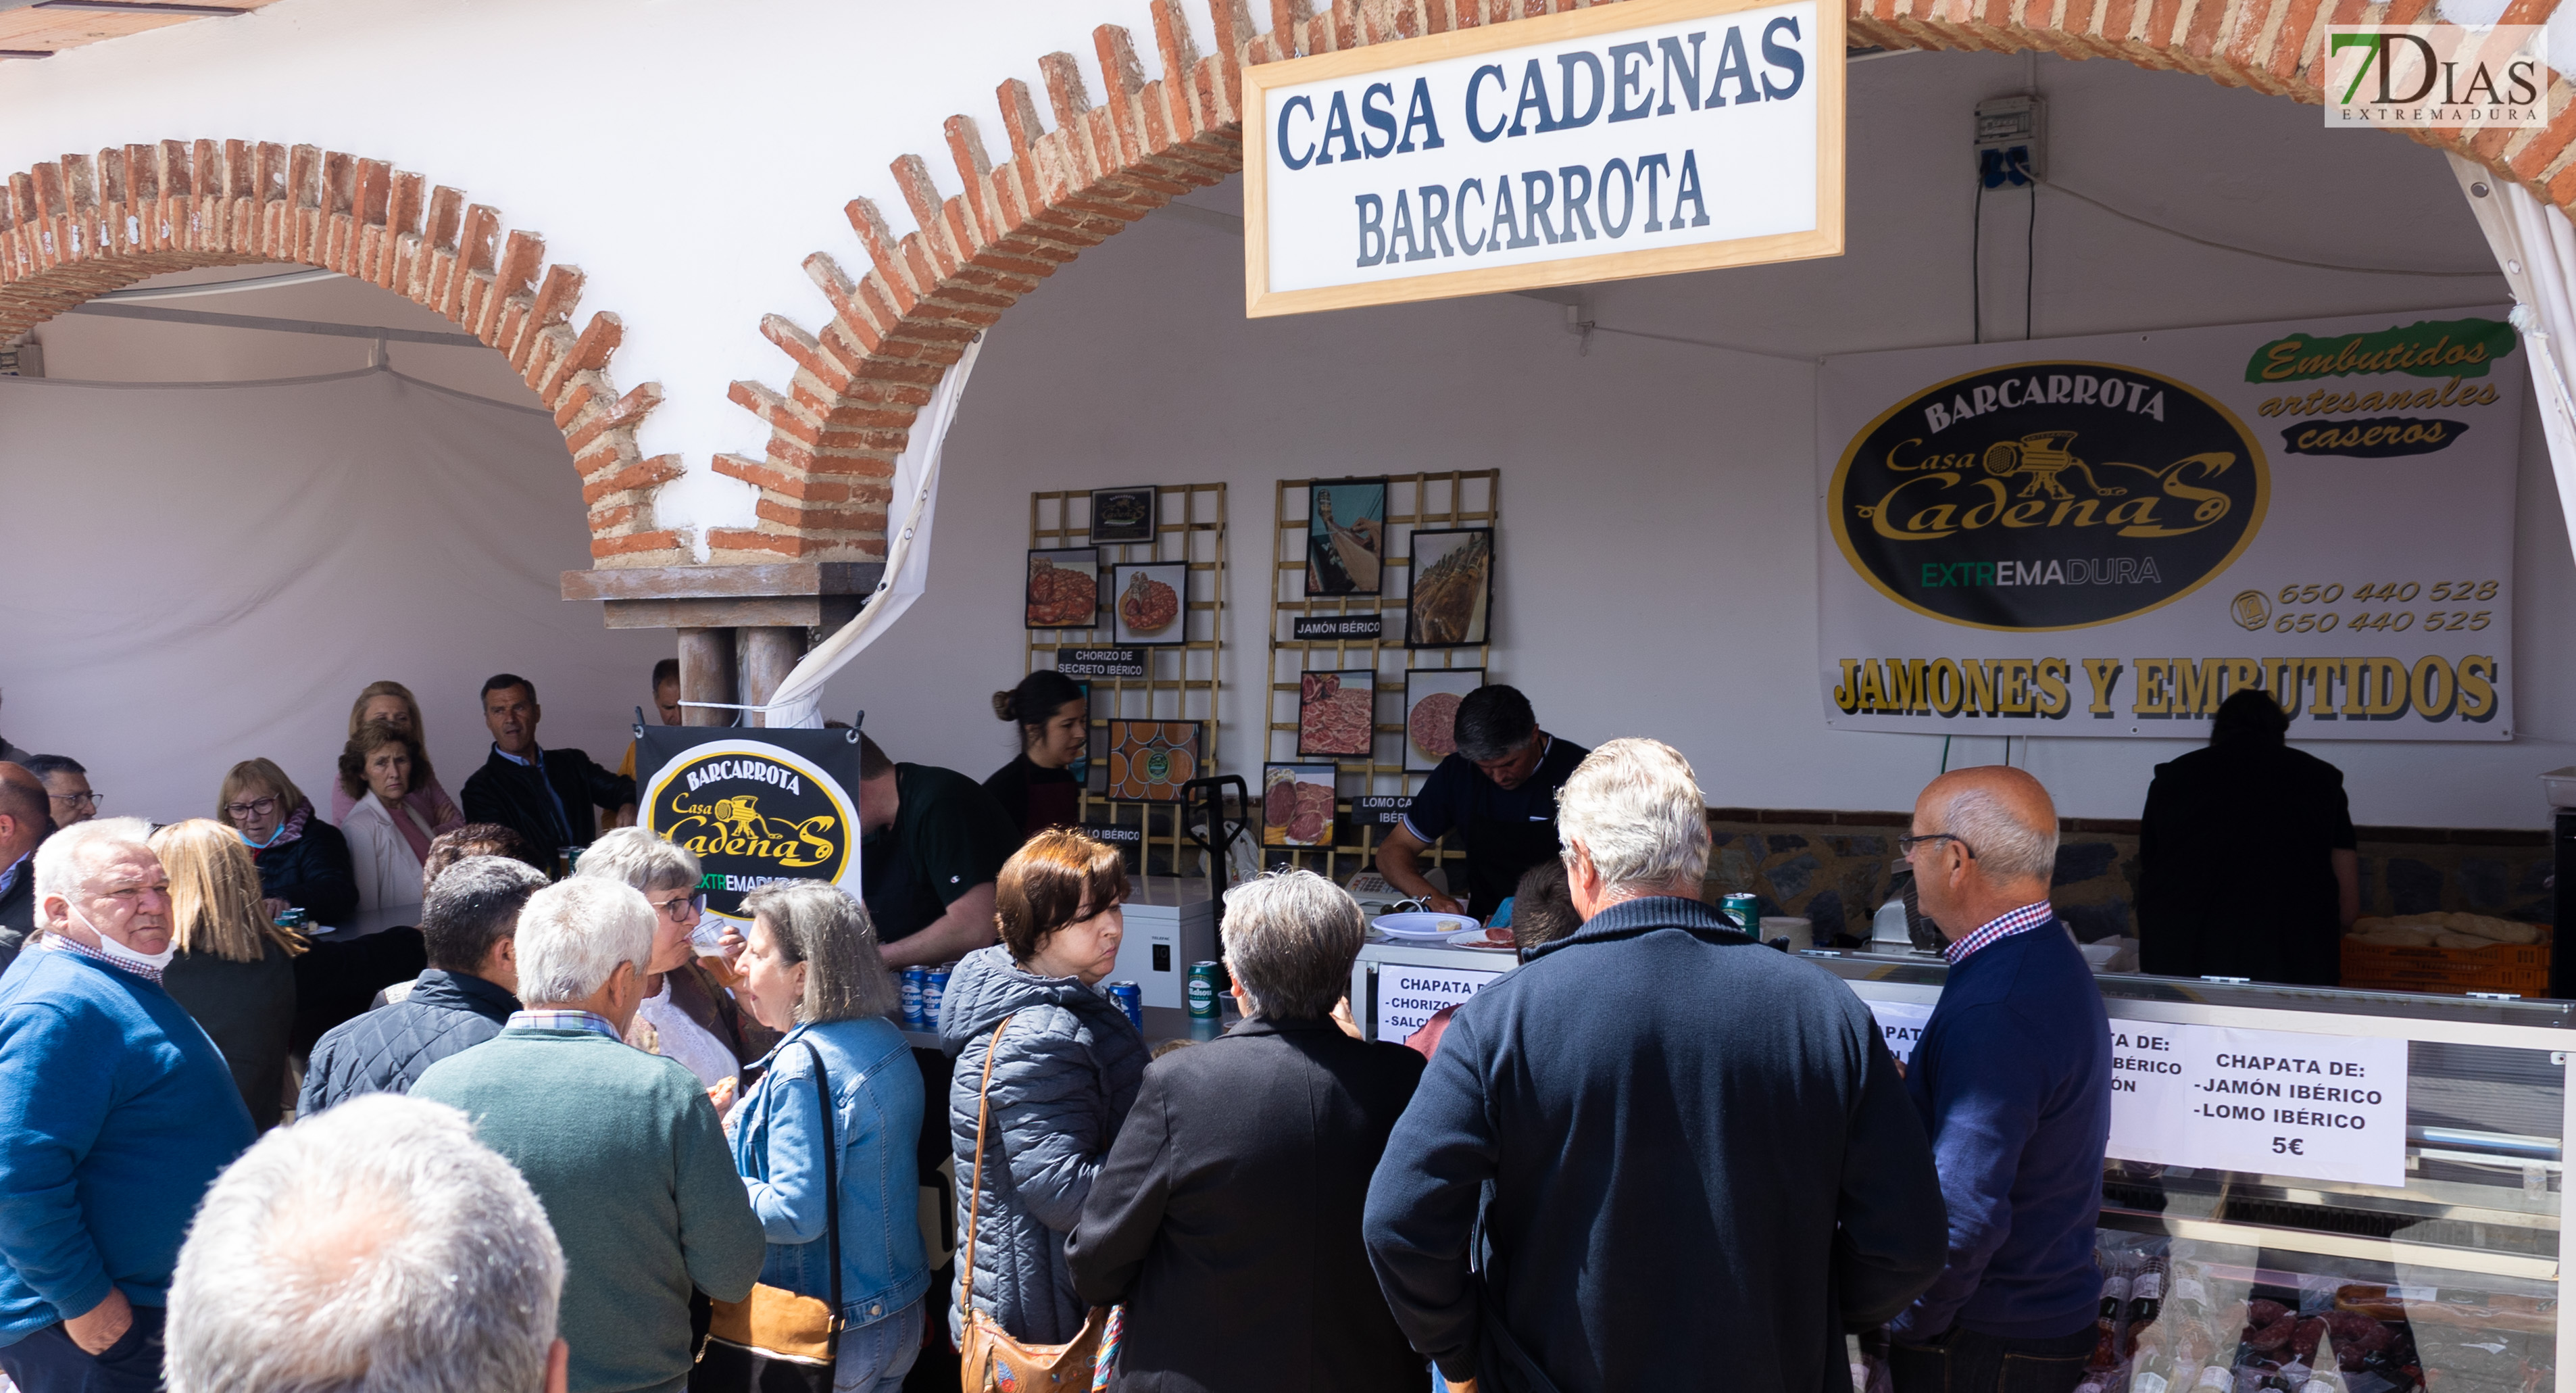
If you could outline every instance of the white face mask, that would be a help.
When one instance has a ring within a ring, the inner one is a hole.
[[[98,930],[75,905],[70,910],[74,917],[96,937],[99,951],[113,961],[124,965],[149,969],[157,972],[166,968],[176,955],[175,939],[158,954],[142,954]]]

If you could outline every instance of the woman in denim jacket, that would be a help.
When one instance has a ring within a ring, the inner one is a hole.
[[[824,1061],[833,1098],[840,1209],[842,1331],[834,1387],[841,1393],[896,1393],[918,1354],[925,1326],[921,1300],[930,1280],[917,1219],[916,1141],[923,1109],[921,1078],[900,1030],[885,1017],[898,1000],[892,978],[883,970],[874,929],[861,906],[833,885],[808,881],[760,888],[743,902],[754,921],[738,964],[746,981],[739,994],[760,1022],[788,1033],[778,1047],[745,1074],[760,1077],[729,1110],[734,1156],[770,1245],[760,1282],[826,1300],[832,1295],[817,1086],[804,1042],[811,1042]]]

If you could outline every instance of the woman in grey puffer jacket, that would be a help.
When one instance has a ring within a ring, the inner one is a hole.
[[[975,1203],[972,1300],[1019,1340],[1062,1343],[1078,1335],[1086,1315],[1065,1263],[1064,1244],[1141,1084],[1148,1052],[1141,1034],[1120,1009],[1093,988],[1115,968],[1127,882],[1116,850],[1073,831],[1050,831],[1033,838],[1005,865],[996,882],[996,907],[1003,943],[967,955],[954,972],[941,1005],[940,1033],[956,1057],[948,1106],[958,1185],[957,1216],[962,1250],[971,1199]],[[976,1152],[979,1097],[989,1051],[992,1067],[980,1200],[969,1193]],[[962,1338],[962,1269],[950,1303],[952,1335]],[[995,1047],[995,1029],[1009,1019]]]

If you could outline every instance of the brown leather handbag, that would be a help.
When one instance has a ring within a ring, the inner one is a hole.
[[[714,1301],[712,1324],[687,1381],[688,1393],[831,1393],[835,1380],[841,1319],[841,1260],[834,1101],[824,1061],[810,1040],[799,1040],[812,1062],[820,1106],[830,1300],[822,1300],[767,1285],[756,1285],[746,1301]]]
[[[970,1202],[963,1254],[961,1381],[963,1393],[1086,1393],[1090,1389],[1110,1308],[1096,1307],[1089,1310],[1083,1328],[1071,1342],[1057,1345],[1032,1344],[1013,1337],[1001,1324],[972,1305],[973,1261],[982,1164],[989,1117],[989,1086],[1000,1039],[1011,1018],[1006,1016],[992,1034],[980,1086],[976,1150],[970,1183]]]

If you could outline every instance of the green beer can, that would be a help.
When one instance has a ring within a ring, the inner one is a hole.
[[[1722,896],[1719,907],[1744,933],[1760,939],[1760,916],[1758,895],[1750,893],[1730,893]]]
[[[1221,964],[1215,961],[1202,961],[1190,965],[1187,972],[1185,991],[1188,1015],[1193,1019],[1212,1020],[1219,1016],[1219,983]]]

